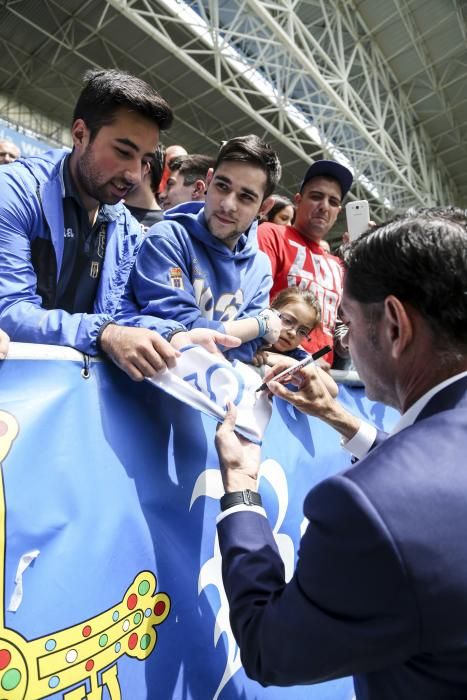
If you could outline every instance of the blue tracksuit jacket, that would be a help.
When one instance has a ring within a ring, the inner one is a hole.
[[[41,297],[36,292],[37,280],[31,257],[31,244],[37,237],[51,241],[51,254],[55,254],[57,282],[61,270],[64,240],[64,227],[62,199],[64,195],[62,169],[68,151],[61,149],[17,161],[0,169],[0,325],[10,336],[13,341],[65,345],[90,354],[97,353],[96,340],[99,329],[105,321],[113,319],[118,303],[127,281],[141,235],[141,228],[122,203],[115,207],[117,216],[107,227],[107,241],[103,268],[92,314],[70,314],[61,309],[43,309]]]

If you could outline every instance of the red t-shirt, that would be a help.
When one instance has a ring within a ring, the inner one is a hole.
[[[258,236],[259,246],[269,257],[272,269],[273,285],[271,292],[271,299],[280,291],[286,287],[295,286],[305,289],[310,289],[316,296],[321,306],[322,326],[314,329],[309,341],[305,341],[301,344],[308,352],[314,352],[327,343],[333,347],[333,332],[342,295],[343,273],[343,264],[339,258],[326,252],[315,242],[304,238],[294,226],[282,226],[265,222],[258,227]],[[332,363],[333,353],[329,353],[323,358]]]

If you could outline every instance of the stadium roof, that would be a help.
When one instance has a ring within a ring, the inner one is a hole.
[[[384,218],[388,208],[397,210],[413,204],[467,204],[467,99],[465,87],[467,68],[466,4],[461,0],[195,0],[186,3],[175,0],[4,0],[0,10],[0,117],[40,130],[47,137],[63,142],[84,71],[93,67],[117,67],[141,76],[157,87],[174,109],[177,121],[163,142],[183,144],[191,152],[215,153],[220,142],[234,135],[256,132],[278,150],[284,169],[282,190],[293,194],[308,162],[324,155],[352,165],[358,179],[351,196],[369,199],[373,218]]]

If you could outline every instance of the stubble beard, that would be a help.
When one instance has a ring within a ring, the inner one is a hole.
[[[210,215],[209,219],[206,219],[207,227],[212,236],[231,249],[234,248],[238,240],[241,236],[243,232],[240,232],[235,229],[233,231],[223,234],[219,234],[215,232],[212,222],[214,215]]]
[[[76,174],[78,181],[78,185],[85,193],[89,197],[100,203],[109,204],[116,204],[118,200],[106,193],[106,185],[99,185],[97,174],[87,150],[78,161],[76,167]]]

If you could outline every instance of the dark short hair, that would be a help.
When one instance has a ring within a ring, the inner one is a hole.
[[[78,119],[82,119],[90,131],[91,141],[103,126],[108,126],[114,122],[116,112],[123,107],[136,112],[157,124],[160,130],[168,129],[171,125],[173,120],[173,113],[169,105],[154,88],[144,81],[125,72],[111,69],[107,70],[94,70],[86,72],[84,76],[85,85],[77,101],[73,116],[73,123]]]
[[[188,154],[190,155],[178,156],[171,159],[168,165],[170,171],[172,172],[179,171],[183,177],[184,185],[189,185],[193,184],[198,180],[206,181],[208,170],[214,166],[214,159],[208,156],[201,154]]]
[[[393,295],[401,301],[410,303],[424,318],[440,341],[440,347],[467,350],[467,213],[459,209],[438,207],[434,209],[409,210],[406,214],[367,232],[343,250],[344,263],[347,269],[345,277],[345,288],[349,295],[364,306],[383,302],[388,295]]]
[[[463,223],[467,216],[467,210],[454,206],[448,206],[444,207],[438,206],[433,207],[411,207],[401,216],[406,217],[417,217],[424,216],[430,218],[446,218],[456,222]]]
[[[242,137],[235,137],[223,143],[216,159],[214,167],[215,172],[223,161],[235,161],[249,163],[254,165],[262,169],[266,175],[267,181],[264,196],[266,198],[271,195],[279,182],[281,177],[281,165],[278,156],[269,145],[260,140],[255,134]]]
[[[266,215],[266,220],[272,222],[277,213],[278,213],[283,209],[289,206],[293,208],[295,212],[295,206],[293,202],[288,198],[284,196],[275,196],[273,205]],[[295,213],[292,220],[295,218]]]
[[[150,181],[151,189],[155,195],[158,191],[162,177],[164,163],[165,151],[165,147],[160,143],[156,148],[154,154],[154,158],[150,162]]]

